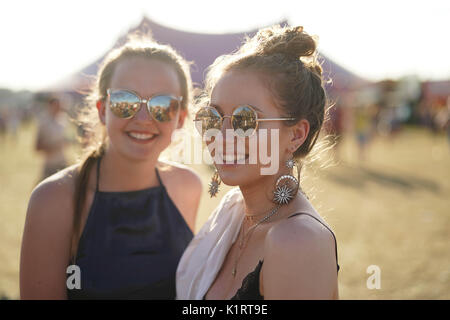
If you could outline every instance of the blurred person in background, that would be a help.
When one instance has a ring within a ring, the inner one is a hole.
[[[1,108],[0,111],[0,143],[4,143],[6,138],[7,128],[7,120],[6,113],[5,109]]]
[[[60,101],[58,98],[49,96],[47,102],[39,120],[35,150],[44,155],[44,163],[40,181],[61,170],[67,166],[66,156],[65,158],[64,150],[69,141],[67,138],[65,133],[67,122],[66,116],[62,109]]]
[[[374,123],[372,111],[369,107],[365,106],[360,106],[353,109],[354,132],[357,144],[358,150],[358,158],[360,162],[366,160],[367,154],[367,148],[370,143],[374,133]]]
[[[91,132],[83,137],[90,139],[90,148],[84,160],[55,174],[41,182],[32,193],[28,208],[22,243],[20,271],[20,294],[22,299],[175,299],[175,269],[185,248],[192,238],[201,191],[201,181],[193,171],[182,165],[160,161],[158,156],[170,145],[173,131],[183,126],[191,99],[191,81],[188,63],[168,45],[160,45],[144,34],[130,35],[127,43],[109,53],[99,70],[96,84],[86,102],[85,119],[80,119]],[[69,266],[74,273],[65,274]],[[70,287],[65,284],[73,279]]]
[[[345,126],[344,109],[340,104],[336,103],[329,109],[329,119],[324,125],[327,132],[332,139],[332,146],[335,151],[335,157],[339,160],[340,157],[339,150],[343,137]]]
[[[447,135],[447,138],[449,146],[450,146],[450,95],[447,99],[447,119],[444,127],[446,131]]]
[[[21,110],[20,110],[15,106],[14,106],[10,108],[10,111],[8,123],[8,130],[12,138],[13,142],[17,141],[18,131],[19,128],[21,124]]]
[[[437,129],[436,131],[440,133],[443,132],[448,132],[449,112],[449,107],[448,102],[447,104],[443,104],[436,110],[434,118],[435,125]],[[447,99],[450,100],[450,97]]]

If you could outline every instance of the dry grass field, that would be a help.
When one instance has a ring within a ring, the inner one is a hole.
[[[306,170],[302,185],[317,210],[334,229],[338,242],[339,263],[341,267],[339,274],[340,299],[450,299],[450,149],[445,136],[435,136],[424,129],[405,128],[396,138],[378,137],[372,142],[365,163],[358,162],[356,146],[350,136],[341,144],[339,162],[320,170],[319,164]],[[20,129],[17,139],[0,140],[0,297],[16,300],[19,296],[19,261],[21,240],[28,198],[39,177],[42,159],[32,151],[36,126],[32,123]],[[202,199],[196,230],[200,228],[227,189],[223,186],[218,198],[209,199],[205,191],[212,172],[208,167],[196,165],[194,169],[198,171],[203,178],[205,193]],[[381,288],[369,290],[365,284],[369,276],[366,272],[368,265],[378,265],[381,271]],[[73,146],[68,152],[74,160],[77,148]]]

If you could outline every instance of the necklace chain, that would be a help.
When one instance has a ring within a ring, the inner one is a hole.
[[[266,221],[275,214],[276,214],[281,206],[282,205],[278,205],[273,209],[272,208],[271,212],[261,219],[255,224],[249,228],[245,234],[244,235],[243,229],[244,223],[245,221],[242,222],[241,227],[240,235],[240,240],[238,244],[239,252],[237,257],[235,260],[234,266],[232,272],[233,277],[235,277],[236,273],[237,267],[238,262],[243,252],[247,245],[254,230],[261,224]],[[245,242],[246,238],[248,238],[247,241],[246,240]],[[245,243],[245,248],[244,246]]]

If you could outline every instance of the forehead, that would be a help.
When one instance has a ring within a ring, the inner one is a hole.
[[[271,91],[269,90],[267,77],[257,72],[251,71],[229,71],[222,76],[213,89],[211,96],[211,103],[220,106],[221,109],[226,110],[230,110],[238,105],[249,104],[259,109],[265,113],[278,113]]]
[[[169,93],[181,95],[181,89],[178,76],[173,66],[155,59],[148,59],[138,57],[140,58],[129,58],[119,62],[116,67],[112,76],[110,86],[112,88],[132,90],[143,96],[150,96],[156,93]]]

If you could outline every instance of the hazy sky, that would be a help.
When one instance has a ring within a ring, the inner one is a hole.
[[[396,78],[406,75],[416,74],[423,79],[450,79],[450,1],[396,1],[392,0],[362,1],[287,1],[283,0],[269,1],[236,1],[232,0],[216,1],[171,1],[167,0],[127,1],[1,1],[0,6],[0,38],[2,42],[0,57],[0,86],[15,89],[37,89],[47,87],[79,70],[105,53],[123,33],[140,22],[144,14],[159,24],[182,30],[208,33],[241,32],[271,24],[287,18],[291,25],[303,25],[307,33],[319,35],[319,49],[338,63],[359,75],[375,81],[387,77]]]

